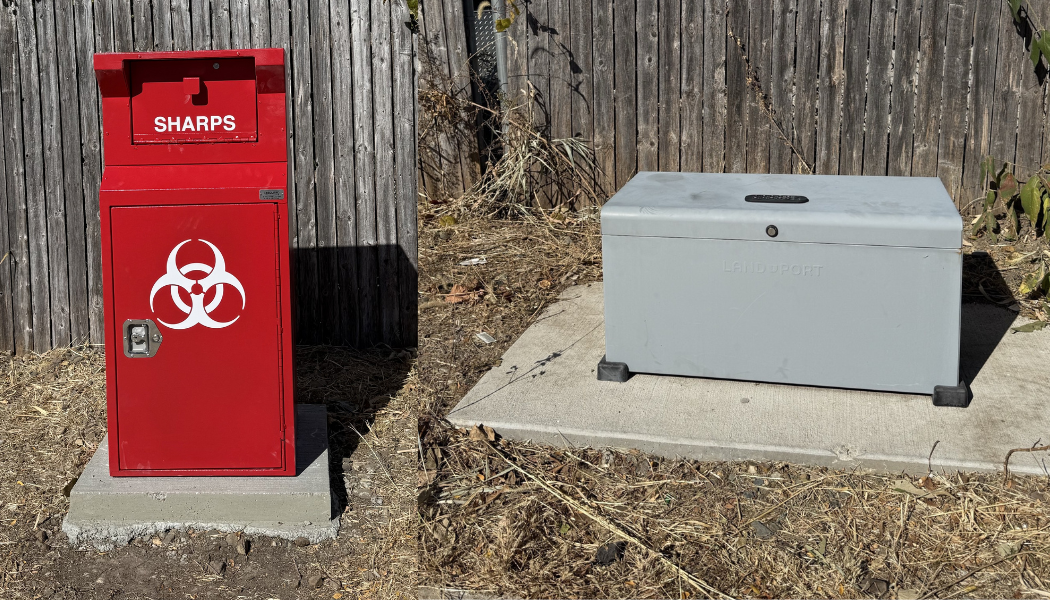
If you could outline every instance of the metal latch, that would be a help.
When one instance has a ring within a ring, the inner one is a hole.
[[[130,319],[124,322],[122,330],[124,353],[128,358],[142,358],[151,357],[155,355],[163,339],[162,335],[154,322],[148,319],[144,320]]]

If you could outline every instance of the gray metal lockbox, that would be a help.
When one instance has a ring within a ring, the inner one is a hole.
[[[933,395],[935,405],[966,406],[969,392],[959,378],[962,220],[939,178],[670,173],[641,172],[632,179],[601,209],[606,355],[599,367],[598,379],[624,381],[633,372],[889,391]]]

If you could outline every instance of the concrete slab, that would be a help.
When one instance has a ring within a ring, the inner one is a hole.
[[[974,397],[969,409],[934,407],[929,396],[911,395],[667,376],[635,375],[626,383],[596,381],[596,366],[604,353],[602,284],[571,287],[506,352],[500,366],[488,372],[448,415],[449,422],[465,428],[482,422],[508,438],[554,445],[633,448],[657,455],[705,460],[777,460],[842,468],[861,467],[880,471],[926,473],[928,457],[935,470],[998,471],[1009,449],[1050,442],[1050,369],[1050,331],[1021,334],[1009,333],[1016,314],[990,305],[964,305],[962,316],[962,375],[971,385]],[[1023,454],[1011,458],[1011,471],[1042,475],[1047,454]]]
[[[305,537],[314,543],[336,537],[340,518],[333,514],[333,499],[330,491],[326,407],[319,405],[298,405],[296,415],[296,457],[299,473],[293,477],[115,477],[109,475],[108,435],[103,441],[71,491],[69,512],[62,526],[74,547],[94,546],[102,550],[125,544],[134,537],[151,535],[170,529],[187,529],[233,531],[290,539]]]

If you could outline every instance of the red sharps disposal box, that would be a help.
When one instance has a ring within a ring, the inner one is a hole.
[[[172,476],[176,475],[271,476],[295,474],[294,428],[287,208],[287,163],[284,54],[282,49],[94,55],[94,66],[102,97],[105,165],[100,195],[104,289],[110,471],[113,476]]]

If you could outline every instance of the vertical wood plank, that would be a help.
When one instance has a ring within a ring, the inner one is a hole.
[[[1028,52],[1019,51],[1015,60],[1022,64],[1019,93],[1018,136],[1017,140],[1016,161],[1019,167],[1018,176],[1025,178],[1040,168],[1040,162],[1042,151],[1042,133],[1046,126],[1043,112],[1045,91],[1050,84],[1042,84],[1030,60]],[[1050,27],[1046,18],[1040,19],[1040,11],[1045,18],[1047,2],[1030,1],[1026,3],[1032,12],[1032,17],[1043,27]],[[1022,37],[1015,34],[1016,39]]]
[[[337,272],[334,174],[333,153],[333,120],[330,19],[329,0],[309,0],[309,29],[310,59],[309,88],[303,93],[311,93],[314,195],[313,232],[317,265],[317,334],[315,339],[326,342],[334,335],[339,343],[346,343],[341,319],[353,317],[340,310],[339,287],[330,284]]]
[[[920,42],[915,115],[915,127],[912,152],[913,156],[911,174],[915,176],[936,176],[937,170],[938,135],[941,116],[941,87],[936,83],[943,81],[944,49],[947,22],[948,0],[930,0],[923,3],[920,25]]]
[[[449,60],[449,72],[454,85],[453,92],[457,96],[469,99],[473,97],[470,78],[469,55],[466,38],[465,21],[462,2],[458,0],[449,0],[441,3],[444,10],[444,21]],[[461,118],[456,122],[456,135],[459,146],[459,158],[464,179],[462,186],[463,190],[469,190],[480,176],[480,155],[475,132],[467,125],[466,120]]]
[[[15,324],[13,298],[14,288],[13,248],[11,237],[13,228],[10,218],[8,196],[8,174],[5,143],[0,142],[0,161],[5,167],[0,173],[0,355],[15,352]],[[11,99],[4,92],[3,78],[8,74],[0,61],[0,116],[8,112],[6,102]],[[3,22],[7,20],[6,7],[0,7],[0,52],[8,50],[6,29]],[[2,127],[2,117],[0,117],[0,127]]]
[[[37,51],[37,41],[35,4],[20,5],[17,15],[18,43],[22,98],[22,115],[25,164],[25,185],[29,247],[29,264],[32,312],[33,351],[44,352],[51,348],[51,327],[52,323],[49,292],[47,226],[45,179],[43,164],[43,143],[40,89],[39,85],[40,73]]]
[[[310,16],[308,3],[292,1],[290,5],[290,35],[292,46],[295,140],[294,153],[295,169],[297,244],[294,254],[297,284],[300,342],[314,344],[322,324],[319,312],[318,271],[316,244],[316,205],[313,112],[311,92]]]
[[[190,0],[190,10],[192,35],[191,48],[195,50],[201,50],[212,49],[212,13],[213,7],[210,0]]]
[[[894,45],[894,18],[897,0],[874,0],[871,6],[868,77],[862,173],[866,175],[887,175],[887,170],[892,67],[892,61]]]
[[[132,8],[133,12],[132,17],[133,44],[135,51],[142,52],[152,51],[154,48],[151,0],[132,0]]]
[[[636,91],[638,140],[637,171],[659,171],[660,105],[660,60],[659,51],[660,29],[658,0],[637,0],[637,29],[636,33],[637,53],[636,57],[637,80]],[[671,32],[663,32],[669,36]]]
[[[747,84],[748,77],[743,53],[748,52],[748,33],[749,17],[747,3],[740,0],[731,0],[728,5],[727,22],[726,88],[727,104],[725,136],[725,171],[739,173],[747,171],[747,110],[751,92]]]
[[[970,200],[978,197],[982,183],[979,180],[981,163],[988,154],[991,134],[998,38],[1002,30],[1000,26],[1000,5],[995,3],[978,2],[973,25],[974,47],[973,52],[972,79],[968,117],[965,156],[963,167],[962,197],[957,199],[964,205]]]
[[[77,81],[80,103],[79,120],[82,166],[81,172],[82,178],[86,274],[88,301],[89,336],[88,341],[93,344],[104,344],[104,330],[99,191],[102,172],[101,138],[98,90],[93,69],[93,56],[95,49],[95,24],[92,0],[74,0],[74,9],[76,24],[75,43],[76,49]]]
[[[63,213],[65,222],[65,232],[49,232],[49,236],[64,235],[66,240],[69,308],[69,338],[72,343],[81,344],[89,341],[90,333],[89,298],[88,294],[86,233],[81,146],[82,134],[80,130],[80,94],[78,89],[74,3],[67,0],[55,0],[55,31],[57,40],[66,40],[68,43],[56,44],[60,120],[62,167],[62,185],[64,205],[55,208]],[[85,99],[87,104],[95,102],[93,95]]]
[[[845,36],[847,41],[845,56],[845,95],[843,103],[843,115],[839,173],[845,175],[861,175],[863,170],[864,144],[864,123],[868,58],[868,45],[864,42],[869,39],[869,30],[871,15],[871,0],[850,0],[847,8]]]
[[[798,0],[795,27],[796,51],[795,96],[793,118],[793,126],[796,137],[796,146],[806,162],[815,167],[816,131],[817,84],[819,80],[820,38],[821,25],[820,20],[821,9],[820,0]],[[801,173],[807,172],[798,156],[792,156],[791,165],[792,172]]]
[[[460,196],[465,191],[464,182],[468,179],[463,170],[465,166],[460,159],[461,154],[460,146],[455,127],[451,123],[437,122],[436,147],[431,144],[429,149],[435,163],[427,166],[436,177],[435,188],[439,201]],[[420,3],[420,11],[423,17],[421,25],[427,40],[425,46],[431,68],[435,69],[441,91],[450,94],[455,93],[455,89],[442,89],[447,86],[445,79],[451,78],[449,42],[445,32],[445,17],[441,1],[425,0]],[[431,190],[431,197],[436,194]]]
[[[351,39],[351,16],[349,2],[332,2],[331,7],[331,54],[332,83],[335,223],[336,244],[340,251],[336,275],[332,278],[345,314],[339,321],[341,337],[354,346],[359,344],[359,318],[357,251],[357,217],[355,201],[356,178],[355,173],[354,104],[353,99],[354,77],[352,58],[355,51]]]
[[[552,139],[565,138],[572,136],[572,122],[571,55],[570,11],[569,0],[549,0],[548,17],[550,24],[548,47],[550,54],[550,91],[551,135]],[[562,181],[552,187],[552,202],[557,205],[566,201],[571,195],[571,182]]]
[[[270,46],[270,2],[267,0],[249,0],[250,38],[250,45],[254,48],[265,48]]]
[[[657,5],[657,55],[658,103],[657,168],[661,171],[679,171],[681,162],[681,117],[682,77],[681,69],[682,55],[681,40],[682,34],[681,11],[681,3],[674,0],[658,0]]]
[[[727,36],[727,29],[725,3],[718,0],[704,0],[704,37],[703,44],[705,77],[703,91],[703,159],[702,170],[709,172],[722,172],[726,169],[727,103],[727,55],[727,43],[731,43]]]
[[[794,66],[796,43],[795,36],[796,0],[773,0],[773,41],[771,51],[771,69],[769,79],[769,98],[776,119],[788,140],[797,147],[798,138],[793,128],[794,119],[793,94],[795,79]],[[770,136],[769,169],[770,173],[790,173],[792,168],[793,151],[774,129]]]
[[[844,64],[844,40],[846,0],[825,0],[822,6],[819,75],[816,164],[816,172],[820,174],[837,174],[839,170],[839,157],[840,149],[845,69]]]
[[[61,102],[59,93],[57,44],[54,5],[52,0],[43,0],[36,5],[38,47],[40,104],[42,129],[41,148],[44,164],[44,190],[46,202],[46,225],[44,242],[48,253],[48,280],[51,316],[51,342],[54,348],[70,344],[70,299],[65,207],[66,203],[63,176],[64,167],[63,158]]]
[[[170,0],[171,4],[172,25],[172,49],[184,51],[193,48],[193,24],[191,16],[191,0]]]
[[[416,161],[416,98],[415,39],[408,26],[409,16],[407,9],[402,3],[390,2],[392,38],[393,84],[395,139],[395,192],[397,239],[399,257],[398,274],[401,328],[400,337],[390,342],[398,346],[414,347],[418,345],[418,272]]]
[[[137,0],[111,0],[112,5],[113,51],[120,52],[130,52],[135,51],[134,38],[134,19],[132,11],[133,3]]]
[[[16,354],[34,350],[32,294],[28,212],[26,190],[26,170],[23,139],[21,56],[18,44],[19,19],[15,15],[16,5],[0,5],[0,100],[4,109],[0,114],[3,124],[3,138],[5,161],[7,211],[4,215],[7,229],[10,255],[2,266],[10,273],[12,314],[13,348]]]
[[[942,90],[943,112],[939,142],[937,172],[949,193],[958,203],[961,198],[961,181],[967,131],[967,102],[971,65],[971,47],[975,9],[973,1],[960,4],[949,4],[945,58],[945,67]]]
[[[231,48],[230,0],[211,0],[211,6],[212,48],[217,49],[227,49]]]
[[[593,145],[594,138],[592,108],[594,103],[592,53],[592,39],[594,35],[592,20],[592,5],[590,0],[572,0],[570,7],[571,13],[569,38],[570,42],[569,81],[569,91],[571,99],[572,119],[570,137],[578,137]],[[598,181],[589,181],[590,186],[597,185]]]
[[[377,272],[378,276],[377,299],[379,305],[377,331],[378,336],[375,341],[390,345],[400,337],[400,304],[398,282],[398,261],[394,141],[393,102],[392,95],[393,87],[391,57],[392,46],[390,12],[383,0],[372,0],[372,25],[373,41],[372,80],[376,173],[380,174],[376,179],[376,212]]]
[[[922,0],[898,0],[898,4],[895,28],[895,53],[893,63],[892,89],[890,99],[890,123],[888,141],[887,174],[891,176],[910,176],[912,160],[912,145],[919,43],[920,12]]]
[[[528,24],[528,55],[529,81],[533,91],[533,99],[529,108],[533,127],[543,135],[550,135],[552,131],[551,120],[551,101],[550,86],[551,82],[550,41],[548,15],[548,4],[544,2],[531,2],[526,4]],[[551,182],[546,172],[541,165],[535,164],[530,168],[530,190],[536,203],[542,207],[551,207]]]
[[[614,3],[603,0],[593,0],[591,5],[593,12],[593,34],[592,47],[593,81],[591,106],[593,106],[593,139],[596,162],[600,171],[599,186],[606,197],[610,196],[617,190],[616,179],[615,145],[616,141],[615,89],[614,68],[615,61],[613,25]]]
[[[153,0],[152,9],[152,32],[154,45],[154,49],[158,51],[169,51],[173,49],[172,13],[171,0]]]
[[[251,22],[249,0],[229,0],[229,7],[231,47],[237,49],[241,49],[253,47],[251,33]]]
[[[292,259],[290,283],[295,300],[292,304],[293,329],[296,333],[296,344],[301,340],[301,303],[299,288],[300,275],[297,270],[299,242],[299,234],[297,208],[299,201],[299,196],[296,184],[299,171],[296,162],[297,141],[300,134],[296,129],[298,124],[295,111],[297,90],[295,58],[293,54],[291,31],[291,11],[287,0],[269,0],[269,22],[270,41],[269,46],[282,48],[284,52],[285,64],[286,117],[288,169],[287,228]],[[305,135],[309,136],[310,132],[306,131]]]
[[[636,78],[637,71],[636,60],[637,47],[634,43],[636,26],[636,6],[633,1],[616,3],[614,13],[614,44],[615,50],[614,69],[616,138],[615,143],[616,189],[622,187],[637,171],[637,121]]]
[[[772,54],[772,9],[768,1],[753,3],[750,10],[747,43],[747,51],[753,70],[763,94],[768,95],[771,86]],[[748,90],[746,98],[747,142],[746,168],[749,173],[769,173],[770,145],[772,130],[769,118],[762,110],[754,90]]]
[[[1025,68],[1022,59],[1019,38],[1014,29],[1013,19],[1008,6],[1004,3],[999,6],[1000,14],[1000,32],[998,40],[997,63],[992,109],[994,125],[990,137],[989,154],[996,160],[996,169],[1004,162],[1014,162],[1016,157],[1016,133],[1019,103],[1020,70]]]
[[[377,202],[375,180],[377,175],[373,112],[372,50],[374,46],[372,38],[372,19],[368,0],[351,0],[351,39],[354,46],[353,57],[353,90],[355,155],[357,182],[356,197],[358,264],[358,288],[360,343],[369,345],[379,338],[378,271],[376,248],[378,237],[376,215]]]
[[[702,170],[704,141],[703,107],[704,95],[704,25],[703,4],[699,2],[681,3],[681,55],[680,170],[688,172],[698,172]]]

